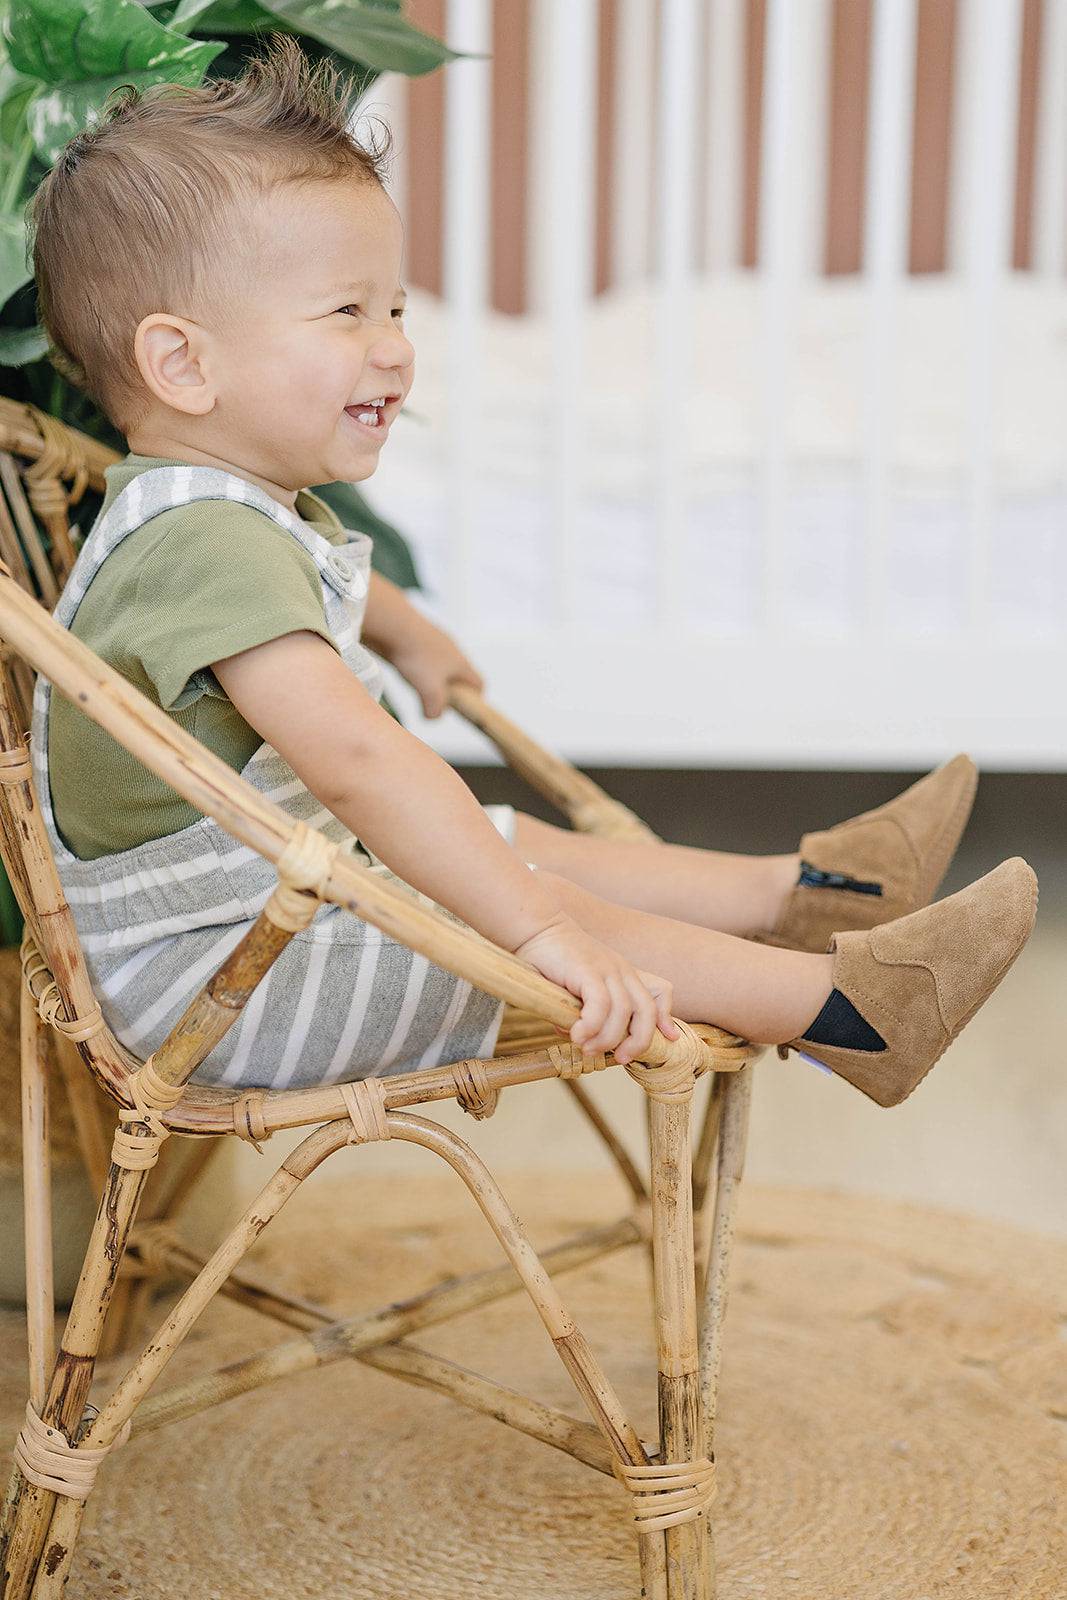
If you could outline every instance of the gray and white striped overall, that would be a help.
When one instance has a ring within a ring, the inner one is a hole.
[[[321,908],[309,928],[295,936],[255,991],[241,1018],[193,1075],[195,1082],[280,1089],[412,1070],[492,1052],[503,1005],[332,904]],[[60,839],[53,812],[47,765],[50,683],[37,679],[30,746],[42,814],[104,1016],[122,1043],[141,1057],[155,1050],[194,994],[242,938],[274,889],[274,867],[206,816],[172,835],[90,861],[75,857]],[[144,471],[121,492],[88,537],[54,613],[67,628],[101,564],[127,535],[167,509],[201,500],[232,500],[254,507],[290,533],[313,560],[321,577],[327,626],[346,664],[377,699],[383,690],[381,668],[359,638],[368,589],[371,539],[349,531],[347,544],[333,544],[251,483],[216,469],[178,465]],[[263,742],[241,771],[244,779],[299,820],[358,851],[350,831],[319,803],[275,749]],[[509,807],[485,808],[507,838],[514,819]],[[380,862],[372,868],[399,883]]]

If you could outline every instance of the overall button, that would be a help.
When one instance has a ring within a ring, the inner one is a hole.
[[[336,553],[331,553],[327,558],[327,564],[337,578],[346,583],[353,578],[353,569],[347,560],[342,556]]]

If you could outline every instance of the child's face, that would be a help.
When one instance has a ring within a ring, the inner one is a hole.
[[[249,250],[254,274],[242,288],[226,328],[217,333],[215,371],[217,402],[211,414],[213,453],[222,445],[234,465],[290,490],[337,480],[363,480],[375,472],[380,449],[414,379],[414,349],[403,333],[402,312],[405,296],[399,280],[403,242],[400,216],[384,191],[374,181],[339,179],[305,184],[282,184],[268,197],[254,227],[262,251]],[[358,419],[383,397],[372,425]]]

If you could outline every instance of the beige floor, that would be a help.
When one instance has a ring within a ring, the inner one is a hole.
[[[1035,936],[999,990],[917,1092],[898,1108],[882,1110],[845,1084],[792,1057],[784,1063],[770,1052],[757,1067],[747,1174],[755,1182],[839,1190],[924,1202],[1067,1237],[1067,1072],[1064,1061],[1067,1012],[1067,778],[984,777],[975,814],[944,892],[951,891],[1011,853],[1024,854],[1041,879],[1041,903]],[[605,781],[666,836],[683,842],[757,851],[783,848],[802,833],[879,803],[908,782],[908,775],[615,773]],[[539,1170],[546,1176],[589,1170],[602,1160],[597,1143],[558,1086],[545,1084],[504,1099],[495,1118],[478,1126],[454,1110],[443,1119],[465,1133],[497,1172]],[[615,1073],[595,1082],[594,1092],[638,1149],[641,1136],[641,1094],[627,1078]],[[431,1157],[412,1149],[386,1146],[340,1156],[355,1169],[387,1173],[424,1172]],[[221,1173],[236,1180],[235,1202],[250,1195],[268,1170],[266,1160],[243,1148],[226,1152]],[[481,769],[468,775],[484,799],[530,800],[506,772]],[[278,1138],[267,1148],[280,1159],[284,1144]]]
[[[740,1205],[715,1438],[718,1496],[712,1511],[723,1600],[1067,1600],[1066,1456],[1067,1243],[899,1202],[746,1184]],[[445,1398],[350,1361],[296,1374],[131,1442],[106,1463],[89,1506],[68,1593],[86,1600],[433,1600],[637,1600],[637,1566],[623,1493],[614,1482]],[[501,1251],[451,1172],[430,1170],[390,1191],[325,1169],[257,1241],[249,1269],[348,1315],[421,1291],[436,1278],[498,1265]],[[557,1286],[642,1438],[656,1437],[656,1406],[647,1260],[633,1248],[557,1276]],[[518,1294],[412,1335],[411,1342],[578,1417],[584,1410],[527,1299]],[[554,1188],[512,1175],[507,1188],[538,1249],[619,1214],[619,1184],[566,1173]],[[158,1392],[270,1344],[306,1346],[301,1337],[219,1297],[209,1308],[159,1382]],[[26,1397],[22,1314],[0,1310],[0,1433],[14,1435]],[[125,1356],[101,1363],[97,1399],[103,1398],[129,1362]]]

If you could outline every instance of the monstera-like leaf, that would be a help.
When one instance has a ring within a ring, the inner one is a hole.
[[[415,28],[400,16],[398,7],[373,3],[369,0],[262,0],[264,9],[294,32],[306,35],[377,72],[398,71],[410,76],[426,74],[457,55],[441,42]]]
[[[156,83],[169,82],[196,85],[223,45],[218,41],[194,40],[162,24],[135,0],[11,0],[4,28],[11,64],[21,74],[39,80],[41,87],[26,107],[27,126],[38,158],[47,165],[55,161],[69,139],[97,119],[109,93],[127,83],[142,90]]]

